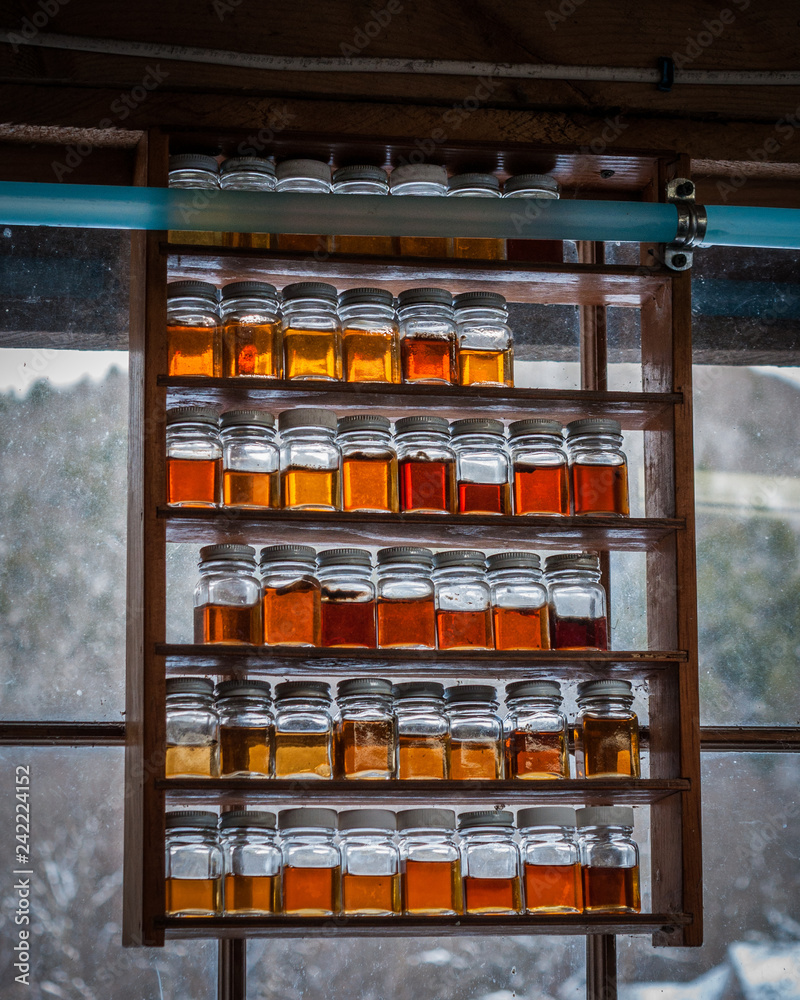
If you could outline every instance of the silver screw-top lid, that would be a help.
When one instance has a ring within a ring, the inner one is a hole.
[[[294,828],[318,828],[335,830],[337,825],[337,815],[335,809],[300,807],[282,810],[278,818],[278,826],[281,831]]]
[[[464,830],[472,828],[487,826],[506,827],[513,827],[514,819],[513,813],[509,811],[501,811],[486,810],[482,811],[476,811],[460,814],[458,824],[459,830]]]
[[[463,549],[461,550],[448,550],[437,553],[434,557],[434,568],[438,569],[446,567],[457,566],[461,565],[468,566],[485,567],[485,556],[483,552],[478,550]]]
[[[340,434],[352,431],[358,431],[375,430],[386,433],[390,432],[391,428],[391,421],[387,417],[377,414],[356,414],[339,418],[336,431]]]
[[[584,418],[570,422],[566,426],[566,433],[568,438],[578,435],[589,434],[608,434],[621,435],[622,431],[620,422],[616,420],[608,418]]]
[[[338,303],[338,293],[335,286],[326,282],[310,281],[293,282],[283,287],[281,295],[284,302],[292,300],[307,298],[318,298],[325,299],[334,303]]]
[[[524,193],[533,197],[556,199],[560,197],[560,188],[556,179],[550,175],[544,174],[526,173],[511,177],[506,180],[503,187],[503,192],[505,196],[512,194],[520,195]]]
[[[195,279],[180,279],[167,283],[167,299],[190,297],[197,297],[206,299],[216,305],[219,295],[217,287],[211,283]]]
[[[333,186],[349,182],[366,181],[377,182],[388,188],[389,177],[386,171],[380,167],[369,165],[348,165],[336,169],[333,173]]]
[[[225,411],[220,417],[220,429],[237,426],[248,426],[253,425],[268,428],[274,428],[275,420],[274,416],[269,412],[261,410],[250,410],[242,409]]]
[[[559,682],[544,680],[531,680],[529,681],[519,681],[507,684],[505,690],[506,700],[517,698],[532,697],[561,698],[561,688]]]
[[[229,543],[224,543],[201,547],[199,555],[201,562],[216,560],[245,560],[252,561],[255,565],[255,558],[256,550],[252,547],[248,545]]]
[[[263,547],[260,553],[260,563],[262,568],[266,565],[286,560],[307,560],[315,562],[316,558],[316,550],[311,546],[288,544]]]
[[[307,428],[319,427],[333,431],[337,429],[337,419],[335,413],[329,410],[317,407],[301,407],[281,412],[278,419],[279,428],[281,432],[293,429],[306,427]]]
[[[190,677],[175,677],[166,679],[166,696],[185,694],[193,694],[201,696],[213,696],[214,692],[214,683],[210,678]]]
[[[447,688],[445,692],[445,699],[448,704],[463,702],[480,702],[491,703],[497,701],[497,691],[495,687],[490,685],[470,684],[468,685],[457,685]]]
[[[369,829],[392,831],[396,829],[396,816],[391,810],[367,808],[361,809],[346,810],[339,813],[338,818],[338,827],[340,831],[345,831]]]
[[[368,567],[372,567],[372,559],[371,554],[368,550],[356,548],[336,548],[320,551],[317,556],[317,563],[319,567],[337,565],[347,565],[354,564]]]
[[[267,811],[239,809],[226,812],[220,818],[219,825],[220,831],[234,828],[254,828],[274,830],[276,826],[276,817],[275,813]]]
[[[398,309],[402,309],[408,306],[423,304],[440,305],[452,308],[453,296],[448,290],[436,287],[423,287],[403,290],[398,294]]]
[[[396,815],[397,829],[401,831],[415,828],[420,829],[437,829],[451,831],[455,829],[455,812],[449,809],[427,808],[418,808],[399,811]]]
[[[540,570],[541,566],[540,556],[536,553],[528,552],[509,551],[493,554],[487,558],[486,564],[488,573],[495,570],[516,569],[529,569]]]
[[[577,695],[579,700],[601,696],[633,698],[632,682],[619,679],[601,679],[585,681],[578,684]]]
[[[213,156],[195,153],[185,153],[183,154],[174,154],[169,157],[169,163],[168,167],[169,173],[180,170],[205,170],[217,174],[220,168],[218,162]]]
[[[302,680],[298,681],[284,681],[275,686],[275,701],[277,702],[289,699],[304,698],[309,697],[332,701],[329,684],[325,682],[309,680]]]
[[[296,179],[305,178],[330,184],[331,180],[331,168],[328,163],[319,160],[300,158],[283,161],[276,166],[276,175],[278,182],[290,179]]]
[[[433,553],[430,549],[413,546],[395,546],[377,550],[377,566],[381,566],[396,563],[411,563],[431,567],[433,562]]]
[[[218,824],[218,816],[212,812],[197,810],[168,811],[165,816],[166,830],[185,827],[197,827],[216,831]]]
[[[233,679],[217,683],[215,692],[217,699],[237,697],[258,697],[269,701],[271,694],[271,686],[269,682],[254,679],[238,680]]]
[[[396,699],[415,698],[431,698],[442,699],[444,696],[444,688],[442,684],[438,682],[428,681],[409,681],[407,682],[401,682],[393,686],[393,694]]]
[[[225,175],[233,172],[244,171],[248,171],[267,175],[274,178],[276,175],[276,170],[274,162],[267,158],[247,156],[231,157],[224,159],[220,167],[220,174]]]
[[[219,420],[219,414],[213,409],[208,407],[196,406],[186,406],[173,408],[167,411],[166,418],[166,423],[168,426],[178,423],[201,423],[214,426],[218,426]]]
[[[572,569],[582,570],[586,569],[600,572],[599,556],[593,552],[580,552],[578,553],[561,553],[549,556],[545,559],[545,574]]]
[[[369,677],[363,678],[352,678],[339,682],[337,686],[337,698],[367,695],[392,696],[392,683],[388,679]]]
[[[450,194],[466,189],[482,189],[493,194],[496,193],[499,197],[500,191],[500,179],[495,175],[491,173],[484,173],[476,172],[455,175],[448,180],[448,190]]]
[[[398,435],[409,433],[416,433],[425,431],[449,435],[449,422],[444,418],[431,415],[414,415],[412,416],[404,417],[396,421],[395,426],[395,433]]]
[[[276,305],[278,301],[278,292],[275,286],[267,282],[251,280],[231,281],[221,288],[221,298],[223,302],[235,298],[268,298],[271,305]]]
[[[344,290],[339,295],[338,303],[340,309],[362,304],[392,307],[394,302],[394,297],[391,291],[376,287],[357,287]]]
[[[507,301],[503,295],[488,291],[471,291],[457,294],[453,300],[453,305],[456,312],[463,309],[480,308],[492,308],[500,310],[506,310],[507,306]]]
[[[576,809],[566,806],[538,806],[517,810],[517,827],[521,829],[550,826],[557,826],[574,828],[576,824]]]
[[[504,438],[504,426],[502,421],[491,418],[466,418],[453,421],[450,425],[450,432],[452,437],[462,436],[472,434],[487,434],[499,436],[500,438]]]
[[[404,185],[414,183],[422,183],[439,184],[446,188],[448,180],[446,169],[442,166],[431,164],[409,164],[396,167],[392,170],[390,177],[390,184],[393,193]]]
[[[578,827],[599,826],[617,826],[634,827],[634,808],[623,806],[595,806],[576,809],[576,822]]]
[[[525,435],[540,434],[557,435],[560,439],[563,434],[563,427],[559,421],[546,418],[528,418],[526,419],[517,421],[510,423],[508,430],[509,438]]]

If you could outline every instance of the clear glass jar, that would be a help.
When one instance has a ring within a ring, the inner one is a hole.
[[[276,839],[276,816],[273,812],[240,809],[223,813],[219,825],[224,861],[224,913],[233,915],[248,916],[272,915],[280,912],[280,888],[281,852]]]
[[[455,813],[448,809],[418,808],[400,811],[396,815],[401,863],[403,911],[405,915],[424,916],[455,915],[463,912],[463,905],[459,851],[454,839]]]
[[[622,448],[622,435],[620,422],[612,419],[590,418],[570,422],[566,428],[566,442],[571,465],[572,495],[575,515],[594,515],[629,516],[629,502],[627,460]]]
[[[218,292],[216,286],[207,282],[191,279],[168,282],[167,288],[167,325],[168,375],[173,376],[194,376],[217,377],[221,376],[221,323],[218,311]]]
[[[504,427],[502,421],[488,418],[468,418],[454,421],[450,424],[451,440],[457,459],[458,511],[462,514],[489,515],[511,515],[511,508],[509,477],[509,461],[505,446]]]
[[[261,549],[260,566],[262,585],[262,613],[265,644],[310,647],[320,646],[321,640],[321,587],[316,575],[316,552],[313,547],[300,545],[278,545]]]
[[[281,811],[278,821],[281,838],[282,860],[282,912],[287,915],[306,916],[330,916],[339,913],[341,861],[339,849],[334,840],[337,824],[337,815],[334,809],[318,808],[294,808]]]
[[[342,870],[341,911],[343,915],[390,916],[401,912],[400,876],[399,852],[393,841],[393,833],[396,828],[395,813],[382,809],[356,809],[339,812],[338,825],[341,841]]]
[[[230,190],[256,192],[271,192],[275,190],[276,183],[275,166],[273,160],[252,156],[227,157],[220,166],[220,186],[222,190]],[[223,245],[248,248],[269,249],[272,244],[270,235],[266,233],[223,233]]]
[[[503,723],[506,761],[506,777],[510,779],[549,779],[570,778],[566,717],[561,709],[562,697],[559,682],[540,680],[516,682],[506,685],[506,701],[507,713]]]
[[[349,165],[336,169],[333,174],[333,194],[344,194],[386,196],[389,192],[389,181],[387,173],[383,168],[369,165]],[[334,252],[388,256],[394,252],[393,241],[391,236],[365,236],[337,235],[331,238],[331,248]]]
[[[576,816],[574,808],[565,806],[548,806],[522,809],[517,812],[517,826],[520,833],[520,846],[523,864],[526,907],[526,913],[580,913],[583,909],[580,852],[576,837]]]
[[[167,502],[169,506],[216,507],[220,502],[222,469],[222,448],[218,431],[219,416],[212,408],[191,406],[169,409],[166,418],[167,484]]]
[[[333,750],[334,710],[329,685],[318,681],[288,681],[277,684],[275,690],[275,777],[279,779],[331,779],[333,774]]]
[[[305,281],[286,285],[282,291],[282,329],[284,349],[284,368],[285,378],[291,380],[317,380],[338,381],[342,379],[342,343],[340,322],[337,309],[338,295],[335,286],[324,282]]]
[[[401,382],[400,363],[399,330],[394,308],[394,298],[391,292],[383,288],[350,288],[339,295],[339,312],[342,328],[342,344],[344,377],[349,382],[376,383],[397,383]]]
[[[223,681],[216,686],[216,704],[220,722],[220,775],[224,777],[271,777],[273,770],[274,744],[274,717],[271,710],[271,688],[268,682],[253,679]]]
[[[311,159],[293,159],[280,162],[276,168],[276,191],[282,193],[286,192],[312,194],[327,194],[331,192],[331,169],[328,163]],[[290,234],[279,234],[275,239],[275,245],[281,250],[313,252],[318,259],[326,259],[330,244],[330,237],[322,235]]]
[[[219,717],[214,704],[214,683],[209,678],[178,677],[166,679],[166,731],[165,778],[194,777],[219,777],[220,741]]]
[[[570,512],[569,473],[567,453],[564,446],[562,425],[557,421],[541,418],[532,418],[514,422],[509,425],[509,445],[513,472],[514,496],[514,513],[518,515],[556,515],[567,516]]]
[[[499,650],[521,650],[550,649],[550,643],[547,589],[543,581],[539,554],[511,551],[498,553],[487,557],[487,578],[491,588],[491,594],[495,648]]]
[[[223,452],[223,506],[250,509],[267,509],[280,507],[279,454],[274,427],[274,418],[272,414],[261,410],[228,410],[220,416],[220,436]]]
[[[455,295],[453,302],[457,333],[458,380],[460,385],[488,385],[514,387],[514,363],[513,334],[507,322],[508,317],[506,299],[501,294],[485,291],[474,291]]]
[[[200,578],[194,592],[194,643],[261,644],[262,629],[261,625],[260,584],[256,574],[255,550],[248,545],[222,544],[201,547],[199,567]]]
[[[448,183],[448,197],[487,198],[501,198],[500,183],[499,178],[492,173],[468,173],[452,176]],[[456,237],[453,241],[454,256],[458,258],[504,260],[506,256],[505,241],[501,239],[465,237]]]
[[[583,884],[584,912],[639,913],[641,908],[638,846],[633,839],[634,809],[622,805],[578,808],[576,816],[579,829]]]
[[[337,703],[339,711],[335,733],[336,756],[337,760],[336,775],[343,779],[388,779],[394,777],[396,762],[396,737],[392,698],[392,683],[382,678],[355,678],[339,682],[337,689]]]
[[[292,410],[285,410],[279,415],[281,487],[281,506],[286,509],[311,510],[337,510],[341,509],[340,492],[340,452],[335,440],[338,419],[331,411],[320,408],[299,408]]]
[[[322,551],[317,555],[317,571],[321,586],[321,646],[329,648],[376,648],[376,605],[375,588],[372,582],[372,559],[368,550],[352,548],[341,548]]]
[[[551,643],[553,649],[608,649],[608,632],[605,589],[600,582],[601,574],[599,558],[595,552],[557,554],[548,557],[545,562],[545,580],[548,587]]]
[[[440,288],[417,288],[401,291],[398,297],[398,317],[400,337],[401,370],[404,382],[447,384],[455,384],[457,380],[457,364],[456,360],[457,336],[451,292]]]
[[[394,685],[393,692],[398,744],[397,777],[403,780],[426,779],[448,779],[450,771],[450,744],[449,721],[444,708],[444,688],[439,682],[413,681]]]
[[[504,198],[525,199],[525,205],[521,206],[516,228],[521,235],[526,232],[526,223],[536,219],[546,208],[548,203],[560,197],[560,189],[557,180],[549,174],[520,174],[509,178],[504,182],[503,193]],[[562,262],[564,257],[563,242],[559,240],[542,240],[521,238],[506,240],[507,260],[550,261]]]
[[[215,916],[221,913],[223,858],[218,839],[218,818],[215,813],[204,811],[176,811],[165,813],[166,834],[165,849],[166,890],[165,911],[168,916]]]
[[[259,376],[277,379],[282,377],[283,349],[277,289],[267,282],[249,281],[228,282],[221,290],[220,312],[222,319],[222,377],[240,377]]]
[[[395,425],[395,446],[397,451],[400,486],[400,508],[402,512],[445,514],[455,514],[457,509],[456,476],[456,456],[449,442],[449,424],[446,419],[434,416],[421,415],[400,418]]]
[[[390,192],[392,196],[441,197],[447,195],[447,173],[444,167],[432,164],[409,164],[395,167],[390,174]],[[417,257],[452,257],[452,241],[448,237],[399,237],[396,241],[398,251],[402,256]]]
[[[337,428],[337,443],[340,447],[342,459],[341,477],[342,487],[342,507],[343,511],[382,512],[397,512],[399,508],[398,475],[397,456],[392,442],[391,423],[388,418],[380,415],[359,414],[339,418]]]
[[[186,222],[202,222],[202,213],[219,189],[219,165],[215,157],[202,154],[188,153],[169,156],[168,177],[168,188],[196,190],[197,194],[193,197],[191,206],[184,210],[183,215]],[[168,235],[168,242],[222,246],[223,234],[217,232],[189,230],[169,230]]]
[[[483,552],[465,549],[440,552],[434,558],[434,569],[433,578],[435,587],[437,642],[439,650],[490,649],[494,647],[491,602],[491,592],[485,576],[485,558]]]
[[[578,711],[574,728],[575,757],[578,777],[585,778],[641,777],[638,720],[632,706],[634,696],[631,683],[623,680],[604,679],[582,682],[578,687]]]
[[[492,915],[512,914],[522,912],[522,902],[519,849],[514,841],[514,817],[512,812],[491,810],[465,813],[459,817],[459,832],[461,839],[461,866],[465,913]]]
[[[497,714],[498,703],[496,689],[490,685],[469,684],[447,688],[445,694],[451,737],[450,780],[497,780],[503,778],[503,728],[501,719]]]
[[[436,635],[434,589],[432,580],[433,554],[429,549],[412,546],[397,546],[379,550],[377,554],[377,643],[379,648],[435,649]]]

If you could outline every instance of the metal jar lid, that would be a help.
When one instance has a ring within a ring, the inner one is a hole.
[[[300,158],[283,161],[276,166],[276,177],[279,182],[284,180],[305,178],[330,184],[331,180],[331,168],[328,163],[319,160]]]
[[[452,308],[453,296],[448,290],[436,287],[424,287],[402,290],[398,296],[398,308],[402,309],[408,306],[421,304],[440,305]]]
[[[166,418],[166,422],[167,426],[182,423],[199,423],[206,424],[217,427],[219,422],[219,414],[213,409],[208,407],[196,406],[186,406],[173,408],[167,411]]]
[[[457,685],[447,688],[445,692],[445,699],[447,704],[451,704],[461,702],[480,702],[491,703],[497,701],[497,691],[495,687],[491,685],[469,684],[471,685]]]
[[[495,175],[491,173],[482,173],[476,172],[455,175],[450,178],[448,182],[448,192],[451,194],[466,189],[480,188],[491,194],[500,195],[500,179]]]
[[[376,287],[357,287],[344,290],[339,294],[338,303],[340,309],[362,304],[369,305],[377,305],[387,307],[393,307],[394,297],[391,291]]]
[[[399,811],[396,815],[397,829],[401,831],[414,828],[425,829],[438,829],[452,832],[455,828],[455,812],[449,809],[427,808],[418,808]]]
[[[309,827],[335,830],[337,825],[337,815],[335,810],[316,807],[301,807],[282,810],[278,817],[278,826],[281,831],[293,828]]]
[[[390,184],[393,191],[402,185],[414,183],[422,183],[439,184],[446,188],[448,179],[446,169],[442,166],[431,164],[409,164],[395,167],[390,176]]]
[[[319,298],[338,303],[338,293],[335,286],[325,282],[309,281],[293,282],[284,286],[281,293],[283,301],[307,298]]]
[[[275,701],[278,702],[289,699],[310,697],[331,701],[330,687],[326,682],[307,680],[287,681],[277,684],[275,688]]]
[[[413,698],[431,698],[442,699],[444,695],[444,688],[442,684],[438,682],[428,681],[410,681],[408,682],[401,682],[393,686],[393,694],[396,699]]]
[[[174,677],[166,679],[166,695],[192,694],[211,697],[214,693],[214,683],[210,678],[190,677]]]
[[[510,423],[508,430],[509,438],[534,434],[542,434],[555,435],[561,438],[563,434],[563,429],[562,424],[558,421],[547,418],[529,418],[517,421]]]
[[[197,827],[216,831],[218,824],[218,816],[212,812],[198,810],[168,811],[165,816],[165,826],[167,830],[183,827]]]
[[[487,572],[508,569],[527,569],[540,570],[541,566],[540,556],[536,553],[528,552],[509,551],[496,553],[488,557],[486,562]]]
[[[517,698],[532,697],[561,698],[561,688],[559,682],[544,680],[531,680],[529,681],[519,681],[507,684],[505,690],[506,700]]]
[[[269,682],[254,679],[238,680],[232,680],[218,682],[215,692],[217,699],[236,697],[259,697],[269,701],[271,694],[271,686]]]
[[[202,547],[199,554],[201,562],[216,560],[247,560],[255,563],[255,556],[256,552],[254,548],[248,545],[229,543],[211,545]]]
[[[337,419],[335,414],[329,410],[317,407],[301,407],[281,412],[278,419],[279,428],[281,432],[298,428],[322,428],[333,431],[337,429]]]
[[[437,569],[454,566],[473,566],[483,568],[485,567],[485,556],[483,552],[478,550],[463,549],[461,550],[448,550],[437,553],[434,557],[434,568]]]
[[[337,548],[324,550],[318,553],[317,558],[318,567],[355,564],[361,566],[372,567],[372,555],[368,550],[356,548]]]
[[[392,682],[386,679],[374,677],[365,677],[363,678],[352,678],[341,681],[337,686],[337,698],[349,697],[363,695],[392,696]]]
[[[275,813],[267,811],[239,809],[224,813],[220,818],[219,825],[220,831],[234,828],[256,828],[274,830],[276,826],[276,817]]]
[[[549,556],[545,560],[545,574],[572,569],[582,570],[586,569],[600,572],[599,556],[593,552],[581,552],[579,553],[561,553]]]
[[[623,806],[595,806],[576,809],[576,822],[578,827],[597,826],[621,826],[634,827],[634,808]]]
[[[391,421],[387,417],[377,414],[356,414],[339,418],[337,425],[337,431],[339,434],[351,431],[361,431],[374,430],[388,434],[391,430]]]
[[[274,416],[269,412],[261,410],[251,410],[241,409],[225,411],[220,417],[220,429],[237,426],[248,426],[252,425],[270,429],[274,428],[275,420]]]
[[[360,809],[346,810],[339,813],[338,818],[338,827],[340,831],[348,831],[366,829],[373,829],[391,831],[396,830],[396,816],[391,810],[367,808],[369,809]]]
[[[334,170],[332,179],[334,185],[350,182],[365,181],[380,183],[388,189],[389,178],[387,173],[383,168],[370,165],[347,165]]]
[[[413,416],[404,417],[396,421],[395,426],[395,433],[399,435],[407,433],[412,433],[425,431],[444,434],[449,434],[449,422],[444,418],[431,415],[411,415]]]
[[[502,421],[491,418],[466,418],[453,421],[450,425],[450,432],[452,437],[462,436],[472,434],[488,434],[504,438],[504,426]]]
[[[195,279],[181,279],[167,283],[167,299],[182,297],[200,297],[208,300],[216,305],[219,293],[217,287],[211,283]]]
[[[278,299],[278,292],[275,286],[267,282],[251,280],[243,280],[226,283],[221,290],[221,300],[225,302],[231,299],[240,297],[255,298],[261,297],[269,299],[271,305],[277,305]]]
[[[219,173],[219,165],[217,160],[213,156],[196,153],[173,154],[169,158],[168,169],[169,173],[180,170],[205,170],[217,174]]]
[[[577,695],[579,700],[601,696],[633,698],[633,691],[631,682],[619,679],[601,679],[584,681],[578,684]]]
[[[506,180],[503,187],[504,196],[524,193],[534,197],[550,199],[557,199],[560,195],[560,188],[556,179],[548,174],[525,173],[511,177]]]
[[[232,172],[241,171],[247,171],[267,175],[274,178],[276,175],[276,170],[274,162],[267,158],[247,156],[231,157],[224,159],[220,167],[220,172],[223,176]]]
[[[460,814],[458,824],[459,830],[465,830],[478,827],[489,826],[513,828],[514,816],[512,812],[508,811],[500,811],[486,810],[484,811],[476,811]]]
[[[453,300],[453,305],[456,312],[463,309],[480,308],[492,308],[505,311],[507,308],[507,299],[501,294],[488,291],[471,291],[457,294]]]
[[[433,562],[433,552],[427,548],[412,546],[395,546],[377,550],[377,566],[382,566],[397,563],[411,563],[431,567]]]
[[[579,435],[596,433],[597,434],[608,434],[621,435],[622,431],[620,422],[609,418],[584,418],[570,422],[566,426],[566,433],[568,438]]]
[[[517,827],[521,829],[549,826],[576,827],[576,811],[573,807],[563,806],[538,806],[521,809],[517,812]]]
[[[314,562],[316,558],[316,550],[310,546],[289,544],[262,547],[260,554],[260,563],[261,567],[285,560],[306,560]]]

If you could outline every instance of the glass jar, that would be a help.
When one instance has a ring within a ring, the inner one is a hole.
[[[606,613],[606,596],[604,588],[600,582],[601,574],[599,558],[595,552],[557,554],[549,557],[545,560],[545,578],[548,588],[551,644],[553,649],[608,649],[608,629]]]
[[[271,688],[268,682],[253,679],[221,681],[216,688],[216,705],[220,721],[220,775],[224,777],[272,777],[274,749],[274,719],[271,709]]]
[[[514,840],[514,818],[512,812],[489,810],[462,814],[459,818],[459,832],[461,839],[461,866],[465,913],[493,915],[520,913],[522,909],[519,850]]]
[[[513,472],[514,496],[514,513],[518,515],[570,515],[568,458],[564,446],[562,425],[557,421],[541,418],[532,418],[513,422],[509,426],[509,445]]]
[[[447,384],[454,384],[457,380],[456,350],[457,346],[457,336],[451,292],[440,288],[416,288],[402,291],[398,297],[398,314],[402,374],[404,382]]]
[[[500,182],[498,177],[490,173],[468,173],[452,176],[448,183],[448,197],[485,198],[501,198]],[[504,239],[455,237],[453,241],[454,256],[458,258],[504,260],[506,255]]]
[[[194,376],[217,377],[221,376],[221,328],[218,310],[218,292],[216,286],[207,282],[191,279],[168,282],[167,288],[167,326],[168,376]]]
[[[177,677],[166,679],[166,730],[165,777],[170,778],[193,777],[218,777],[220,760],[219,741],[220,737],[219,718],[214,703],[214,683],[209,678]]]
[[[392,683],[380,678],[355,678],[339,682],[337,689],[337,703],[339,711],[335,733],[335,744],[337,760],[336,776],[343,779],[388,779],[394,777],[396,758],[396,740],[392,701]]]
[[[444,688],[439,682],[413,681],[395,684],[393,690],[398,745],[397,766],[396,770],[398,779],[447,779],[450,772],[450,746],[449,721],[444,709]]]
[[[434,558],[434,574],[437,632],[437,642],[439,650],[492,649],[494,644],[492,623],[491,592],[485,574],[485,558],[483,553],[477,550],[448,550],[437,554]]]
[[[396,815],[401,863],[403,911],[405,915],[424,916],[443,916],[460,914],[463,909],[459,850],[454,841],[455,813],[448,809],[418,808],[400,811]]]
[[[219,418],[216,411],[208,407],[190,406],[167,410],[166,423],[167,476],[167,503],[171,506],[204,507],[216,507],[220,501],[222,466],[222,448],[218,431]]]
[[[222,881],[223,859],[218,839],[218,818],[215,813],[204,811],[175,811],[166,813],[165,821],[166,833],[166,890],[165,911],[168,916],[215,916],[220,914],[222,902],[221,885]]]
[[[583,895],[585,912],[639,913],[641,908],[638,846],[633,839],[634,809],[622,806],[603,806],[578,808],[576,817],[579,828],[583,883]]]
[[[277,182],[275,190],[280,193],[286,192],[312,194],[328,194],[331,190],[331,169],[328,163],[311,159],[291,159],[277,164],[276,173]],[[321,235],[291,234],[278,234],[274,241],[277,248],[289,251],[302,251],[313,252],[316,258],[326,260],[331,237]]]
[[[228,410],[220,416],[220,436],[223,452],[223,506],[250,509],[263,509],[278,508],[280,504],[279,471],[279,451],[276,443],[273,414],[260,410]]]
[[[508,317],[506,299],[500,294],[487,291],[474,291],[455,295],[453,302],[457,333],[458,380],[460,385],[486,385],[514,387],[514,364],[513,335],[507,321]]]
[[[340,907],[340,882],[341,862],[339,849],[334,840],[337,823],[336,810],[321,808],[294,808],[281,811],[278,821],[282,848],[282,912],[287,915],[308,916],[330,916],[338,912]]]
[[[300,545],[278,545],[261,549],[260,566],[262,585],[262,613],[265,644],[310,647],[320,646],[321,640],[321,587],[316,575],[316,552],[313,547]]]
[[[387,173],[383,168],[369,165],[354,165],[337,168],[333,174],[333,194],[369,195],[384,196],[389,194],[389,181]],[[394,252],[393,241],[391,236],[361,236],[337,235],[331,238],[331,250],[342,253],[364,254],[390,256]]]
[[[395,813],[382,809],[356,809],[339,812],[338,827],[340,833],[342,866],[341,911],[343,915],[390,916],[401,912],[399,852],[393,841],[393,833],[396,828]]]
[[[339,295],[339,312],[342,328],[342,344],[344,377],[349,382],[376,383],[397,383],[401,381],[399,349],[399,331],[394,309],[394,298],[391,292],[382,288],[350,288]]]
[[[450,687],[445,692],[451,734],[450,779],[455,780],[496,780],[503,778],[503,729],[501,720],[497,714],[498,703],[496,690],[493,686],[470,684]]]
[[[412,546],[397,546],[379,550],[377,554],[377,643],[379,648],[435,649],[436,643],[434,588],[432,580],[433,554],[429,549]]]
[[[335,286],[323,282],[305,281],[286,285],[282,292],[282,329],[284,349],[284,368],[285,378],[291,380],[320,380],[337,381],[342,379],[342,354],[341,331],[337,308],[338,296]]]
[[[487,557],[487,578],[491,588],[491,595],[495,648],[499,650],[521,650],[550,649],[550,644],[547,589],[543,582],[539,554],[511,551],[498,553]]]
[[[321,646],[329,648],[376,648],[376,608],[375,587],[371,581],[372,571],[372,559],[368,550],[352,548],[340,548],[321,551],[317,557],[318,576],[321,586]]]
[[[629,516],[629,502],[627,460],[622,448],[621,424],[614,419],[589,418],[570,422],[566,428],[566,442],[571,465],[572,495],[575,515],[596,515]]]
[[[203,209],[211,202],[219,188],[219,165],[215,157],[202,154],[188,153],[169,156],[168,177],[168,188],[195,190],[199,193],[192,198],[192,205],[181,211],[185,222],[201,222]],[[168,242],[222,246],[223,234],[217,232],[189,230],[170,230],[167,235]]]
[[[298,408],[293,410],[285,410],[279,415],[281,487],[281,506],[286,509],[309,510],[339,510],[341,506],[340,497],[340,452],[335,440],[337,421],[335,414],[323,408]]]
[[[502,421],[488,418],[470,418],[452,421],[450,428],[452,445],[457,458],[458,511],[462,514],[489,515],[511,515],[511,505],[509,479],[509,462],[505,446],[504,427]]]
[[[236,281],[225,284],[221,291],[220,311],[222,319],[222,377],[238,377],[261,376],[276,379],[282,378],[283,351],[280,321],[278,317],[278,294],[276,288],[267,282],[255,281]]]
[[[222,190],[230,190],[256,192],[274,192],[276,184],[275,164],[272,160],[253,156],[228,157],[221,162],[219,183]],[[222,245],[247,248],[269,249],[272,244],[270,235],[266,233],[223,233]]]
[[[402,512],[434,514],[455,514],[457,509],[456,482],[456,456],[449,442],[449,424],[446,419],[434,416],[421,415],[400,418],[395,425],[395,446],[397,451],[400,483],[400,508]]]
[[[631,682],[621,680],[603,679],[583,682],[578,687],[578,711],[574,728],[575,755],[578,776],[582,778],[641,777],[637,714],[632,710],[633,694]]]
[[[555,681],[540,680],[516,682],[506,685],[506,700],[507,714],[503,722],[507,778],[533,780],[570,778],[566,718],[561,708],[562,700],[560,684]]]
[[[333,771],[333,710],[329,684],[316,681],[288,681],[277,684],[275,690],[275,777],[279,779],[331,779]]]
[[[273,812],[240,809],[223,813],[219,825],[224,861],[224,910],[226,914],[245,916],[273,915],[280,912],[280,888],[281,852],[276,840],[276,816]]]
[[[390,419],[380,415],[359,414],[339,418],[337,428],[337,442],[341,451],[342,510],[354,512],[398,512],[399,505],[397,456],[393,446]]]
[[[409,164],[395,167],[390,174],[390,192],[392,196],[447,196],[447,173],[444,167],[432,164]],[[418,257],[452,257],[452,241],[445,237],[400,237],[395,241],[401,256]]]
[[[576,814],[574,808],[565,806],[548,806],[522,809],[517,812],[517,824],[521,840],[520,846],[523,864],[526,907],[526,913],[580,913],[583,909],[580,852],[576,837]]]
[[[503,188],[503,198],[526,199],[525,205],[520,207],[519,218],[515,220],[517,231],[523,234],[526,229],[526,223],[536,219],[546,208],[548,203],[560,197],[560,189],[557,180],[549,174],[519,174],[506,179]],[[550,261],[563,262],[563,242],[559,240],[539,240],[522,238],[506,240],[507,260]]]
[[[248,545],[220,544],[201,547],[199,567],[200,578],[194,592],[194,643],[261,644],[261,632],[260,583],[256,575],[255,550]]]

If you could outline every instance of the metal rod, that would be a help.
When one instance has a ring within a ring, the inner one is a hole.
[[[588,935],[586,941],[586,994],[587,1000],[617,1000],[616,939],[614,935]]]
[[[0,723],[0,745],[37,746],[102,746],[125,745],[125,722],[98,723],[88,722],[60,722],[46,721],[34,722],[21,721]]]
[[[217,994],[218,1000],[246,1000],[246,941],[242,938],[221,938],[218,944],[218,987]]]

